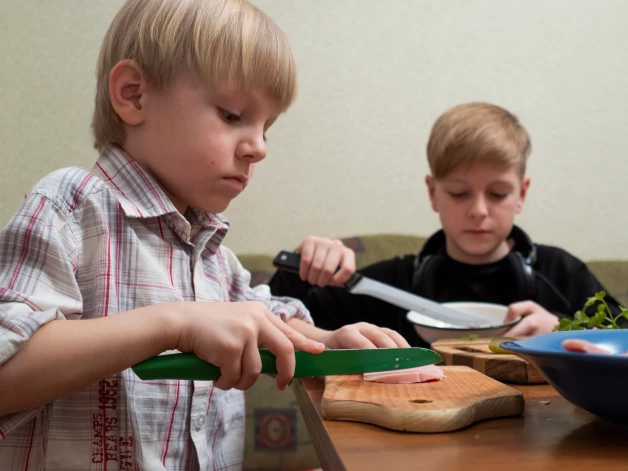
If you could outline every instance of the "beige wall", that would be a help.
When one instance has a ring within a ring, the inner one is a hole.
[[[523,2],[492,0],[255,0],[288,32],[300,66],[300,96],[295,106],[269,131],[269,156],[257,169],[256,177],[246,192],[227,211],[233,227],[226,243],[237,251],[274,251],[295,246],[307,234],[338,236],[383,232],[428,234],[439,226],[427,203],[423,180],[426,170],[424,150],[431,122],[445,109],[463,101],[488,100],[507,107],[518,114],[531,133],[534,147],[529,169],[533,184],[528,202],[519,221],[537,241],[561,245],[582,258],[628,258],[628,212],[624,210],[628,161],[624,136],[628,130],[628,46],[625,33],[628,4],[625,0],[530,0]],[[52,169],[72,164],[91,165],[94,158],[89,133],[94,81],[94,64],[100,41],[121,0],[0,1],[0,143],[3,168],[0,191],[0,225],[7,222],[27,188]]]

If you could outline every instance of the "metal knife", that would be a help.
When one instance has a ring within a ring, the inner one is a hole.
[[[301,351],[295,351],[296,364],[294,377],[322,376],[348,374],[358,374],[409,368],[434,364],[443,361],[439,354],[429,349],[415,347],[411,348],[351,349],[341,350],[326,350],[318,354],[313,354]],[[171,379],[190,380],[217,380],[220,375],[220,369],[191,353],[175,353],[162,355],[150,358],[133,366],[133,370],[138,377],[143,380]],[[259,348],[262,364],[262,374],[277,374],[275,356],[268,349]]]
[[[351,277],[344,285],[350,293],[368,295],[405,309],[411,310],[449,324],[465,328],[474,327],[487,327],[492,324],[486,319],[471,314],[465,313],[449,308],[431,300],[366,277],[356,272]],[[299,254],[292,252],[282,251],[274,258],[273,265],[279,269],[295,273],[299,273],[301,258]]]

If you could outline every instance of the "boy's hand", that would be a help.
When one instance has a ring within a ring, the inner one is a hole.
[[[516,320],[519,316],[524,318],[504,334],[505,337],[518,337],[538,335],[551,332],[558,324],[558,318],[533,301],[523,301],[509,305],[507,314],[504,324]]]
[[[195,302],[175,304],[178,315],[180,331],[176,348],[183,352],[193,352],[200,358],[220,368],[221,376],[215,383],[216,387],[226,390],[233,388],[245,390],[254,384],[261,372],[261,360],[258,347],[267,347],[276,357],[277,372],[276,381],[278,389],[284,390],[293,377],[295,368],[294,349],[306,351],[310,353],[319,353],[325,349],[324,344],[308,339],[285,323],[278,317],[268,310],[264,304],[255,302],[210,303]]]
[[[328,285],[341,286],[348,280],[355,271],[355,255],[353,251],[347,247],[339,240],[333,240],[315,237],[307,237],[299,246],[295,251],[301,255],[301,263],[299,275],[302,280],[321,287]]]
[[[408,348],[410,344],[398,333],[390,329],[378,327],[372,324],[361,322],[354,324],[348,325],[330,333],[325,341],[325,345],[329,348],[334,349],[361,349],[384,348]]]

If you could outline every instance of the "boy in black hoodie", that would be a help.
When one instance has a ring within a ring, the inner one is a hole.
[[[514,218],[522,209],[530,182],[524,171],[531,147],[529,135],[517,118],[505,109],[486,103],[470,103],[457,106],[440,115],[433,127],[426,151],[431,173],[425,179],[433,210],[439,214],[443,228],[429,238],[418,255],[408,255],[376,263],[359,271],[363,275],[440,302],[467,301],[487,302],[509,305],[507,321],[523,316],[522,321],[506,332],[505,336],[528,336],[551,332],[563,316],[572,317],[594,293],[605,289],[583,262],[562,249],[533,243],[525,232],[514,224]],[[302,263],[300,275],[277,271],[270,283],[272,294],[296,297],[304,301],[318,327],[332,329],[362,321],[393,329],[401,333],[411,345],[426,346],[406,318],[406,310],[365,295],[355,295],[336,285],[342,284],[355,270],[354,254],[336,241],[308,237],[301,245]],[[618,302],[607,294],[606,300],[614,312],[619,311]]]

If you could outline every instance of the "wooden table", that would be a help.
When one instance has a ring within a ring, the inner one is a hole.
[[[306,378],[295,382],[295,393],[323,469],[337,471],[354,471],[385,470],[389,471],[420,470],[509,471],[513,470],[600,471],[628,470],[628,430],[605,424],[592,415],[568,403],[550,385],[512,386],[523,392],[526,400],[526,410],[523,416],[487,420],[456,432],[433,434],[402,433],[363,423],[325,420],[321,417],[320,405],[324,384],[319,378]]]

